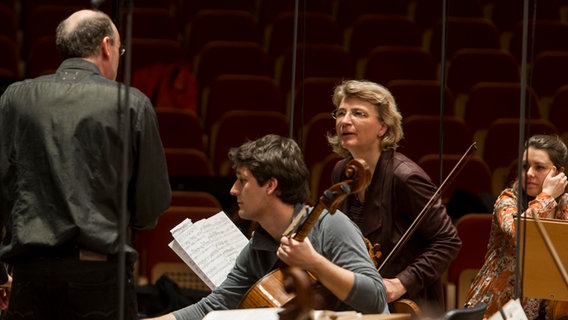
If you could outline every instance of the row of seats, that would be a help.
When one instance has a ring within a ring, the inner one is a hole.
[[[215,125],[210,132],[208,144],[209,148],[205,149],[203,141],[203,135],[197,135],[185,136],[183,141],[178,134],[180,130],[200,128],[182,122],[190,121],[196,123],[195,114],[178,109],[172,110],[167,110],[163,113],[157,108],[158,121],[162,120],[160,131],[165,148],[172,149],[194,149],[204,154],[207,158],[212,171],[216,175],[227,175],[232,173],[229,165],[227,155],[230,148],[240,145],[248,139],[254,139],[269,133],[289,136],[289,120],[281,113],[270,111],[235,110],[226,113]],[[171,125],[167,125],[164,121],[171,121]],[[173,142],[171,144],[168,138],[172,138]],[[204,175],[211,170],[203,171]],[[179,144],[180,140],[185,144]]]
[[[209,117],[209,107],[202,101],[207,101],[204,97],[218,75],[240,73],[250,73],[274,78],[281,95],[287,98],[283,109],[281,102],[267,107],[308,120],[312,117],[303,115],[307,104],[289,106],[292,82],[312,77],[333,77],[337,79],[348,77],[367,78],[384,84],[397,79],[413,79],[435,81],[440,78],[434,55],[423,48],[414,46],[402,47],[383,46],[376,48],[356,66],[342,46],[311,45],[299,48],[297,54],[300,60],[298,65],[308,68],[295,70],[298,79],[291,79],[293,57],[291,52],[281,59],[277,65],[271,65],[270,55],[256,43],[228,43],[206,46],[207,54],[200,54],[198,61],[193,67],[198,89],[197,93],[200,106],[197,111],[207,131],[213,122],[214,117]],[[519,81],[519,71],[510,54],[493,49],[479,50],[468,49],[450,62],[447,74],[448,85],[454,95],[464,94],[477,81]],[[531,71],[535,78],[533,84],[538,94],[549,96],[567,80],[562,78],[563,72],[550,72],[546,68],[555,68],[566,63],[559,62],[565,53],[548,52],[535,62]],[[146,54],[134,54],[134,65],[140,65],[159,59],[164,56],[163,52],[169,52],[168,58],[174,61],[181,58],[184,54],[173,39],[136,39],[133,43],[133,52]],[[42,54],[42,59],[30,59],[34,61],[45,61],[46,56],[51,50],[39,50],[33,50],[38,55]],[[456,39],[468,39],[472,37],[462,35],[453,37]],[[53,39],[49,39],[44,45],[53,47]],[[2,61],[15,61],[13,57]],[[279,100],[277,92],[273,100]],[[449,32],[448,36],[460,34]],[[320,105],[329,105],[321,100]],[[30,69],[40,72],[38,67]],[[268,106],[263,104],[259,109]],[[449,28],[450,31],[459,29]],[[336,66],[329,69],[329,65]],[[245,11],[234,11],[241,13]]]
[[[210,88],[219,75],[234,74],[243,74],[270,77],[276,82],[279,91],[273,99],[279,99],[278,94],[287,97],[292,89],[292,80],[298,85],[304,78],[317,77],[350,78],[364,78],[384,84],[400,79],[425,80],[440,80],[440,72],[431,55],[419,47],[377,47],[355,68],[347,52],[341,46],[312,44],[298,47],[296,77],[292,79],[292,64],[295,54],[290,51],[278,61],[278,65],[272,66],[266,53],[259,45],[252,43],[217,42],[209,44],[199,56],[193,71],[200,108],[206,109],[204,91]],[[481,82],[518,82],[522,79],[519,66],[512,55],[498,49],[460,49],[447,64],[446,80],[448,87],[455,96],[467,94],[474,84]],[[533,88],[539,99],[553,95],[563,85],[568,84],[566,73],[558,69],[566,65],[568,58],[568,51],[545,51],[535,58],[528,73]],[[135,52],[134,61],[151,63],[165,52],[172,52],[171,63],[179,56],[170,41],[138,41],[132,44]],[[1,50],[6,69],[17,75],[17,57],[9,50]],[[34,51],[38,59],[33,60],[39,62],[52,50]],[[137,77],[135,71],[133,83],[147,81],[147,78]],[[41,66],[34,68],[35,62],[27,65],[32,69],[40,72]],[[54,47],[52,40],[45,41],[44,45]],[[9,45],[0,38],[0,46]],[[51,71],[58,65],[50,65]],[[142,51],[146,55],[139,55]]]
[[[309,1],[300,1],[299,11],[305,10],[330,14],[338,21],[338,25],[343,30],[349,27],[357,17],[367,13],[394,14],[405,15],[413,18],[422,29],[430,28],[441,18],[442,8],[442,0],[401,0],[394,3],[390,1],[354,0],[311,0]],[[179,1],[173,0],[165,1],[145,0],[136,2],[136,7],[144,7],[169,10],[181,27],[189,23],[197,12],[204,9],[226,9],[246,11],[258,16],[259,26],[264,27],[270,24],[280,12],[294,11],[294,2],[283,0],[245,0]],[[448,16],[477,17],[485,17],[491,19],[497,25],[500,30],[508,30],[514,27],[515,23],[522,19],[522,2],[512,0],[498,1],[460,0],[462,1],[447,1]],[[536,12],[537,18],[556,19],[562,19],[564,15],[562,10],[566,5],[565,1],[548,0],[539,2]],[[55,1],[38,1],[22,0],[22,9],[27,11],[38,5],[53,4],[90,6],[90,1],[59,0]],[[110,11],[111,4],[104,3],[102,9]],[[18,1],[10,1],[14,4]]]
[[[213,127],[218,123],[225,113],[231,110],[268,111],[283,114],[288,120],[293,119],[293,136],[304,137],[307,133],[303,128],[312,122],[323,121],[318,118],[328,119],[327,127],[332,128],[333,124],[329,116],[334,107],[331,101],[332,89],[338,82],[338,78],[320,77],[307,78],[295,94],[293,109],[287,108],[281,91],[273,79],[267,76],[243,75],[222,75],[215,80],[202,96],[201,115],[195,113],[183,116],[184,110],[175,110],[161,106],[156,108],[163,131],[162,137],[169,147],[194,147],[200,149],[208,149]],[[435,116],[441,113],[447,116],[454,116],[467,123],[476,140],[483,140],[483,131],[494,121],[500,118],[511,118],[520,117],[521,85],[517,82],[480,82],[473,85],[466,98],[458,103],[449,88],[445,90],[444,99],[440,99],[441,93],[439,80],[395,80],[386,84],[394,95],[404,119],[413,115],[426,115]],[[534,90],[527,90],[525,100],[528,118],[548,120],[554,124],[560,134],[568,133],[568,125],[563,121],[564,107],[568,94],[568,87],[561,87],[550,99],[550,104],[546,109],[541,107],[540,102]]]
[[[216,98],[211,92],[220,92],[216,87],[226,84],[227,80],[218,78],[237,74],[252,78],[272,78],[276,87],[267,79],[257,81],[266,87],[271,86],[269,93],[273,94],[270,105],[265,105],[266,98],[258,107],[291,113],[289,109],[293,89],[300,91],[303,85],[309,85],[310,78],[333,78],[332,83],[335,84],[343,78],[364,78],[387,85],[397,80],[411,80],[440,81],[439,71],[431,55],[418,47],[378,47],[365,59],[364,63],[356,71],[347,53],[340,46],[311,44],[298,47],[297,70],[292,70],[293,52],[288,52],[272,72],[267,53],[254,43],[217,42],[208,44],[198,59],[199,63],[194,67],[199,105],[196,110],[207,128],[211,123],[208,110],[214,110],[208,104]],[[455,54],[448,64],[446,82],[451,93],[456,99],[468,94],[475,84],[482,82],[506,82],[519,83],[521,79],[519,66],[511,54],[495,49],[462,49]],[[549,98],[563,85],[568,83],[566,72],[557,72],[565,65],[568,58],[568,51],[547,51],[540,54],[533,63],[529,71],[531,85],[538,100]],[[320,96],[315,103],[326,106],[333,89],[328,86],[329,91]],[[228,109],[234,108],[234,103],[224,106]],[[453,105],[447,105],[448,110],[453,113]],[[459,109],[455,111],[456,115],[463,116]],[[292,80],[292,71],[296,74],[296,78]],[[156,50],[152,52],[163,52],[163,50]],[[294,109],[295,114],[301,114]],[[294,80],[295,86],[291,88]]]
[[[329,45],[316,47],[340,62],[335,71],[329,71],[344,77],[351,76],[367,77],[375,73],[369,65],[369,60],[384,59],[379,53],[374,53],[373,49],[387,46],[408,47],[421,52],[411,54],[420,58],[415,64],[422,64],[421,70],[428,69],[429,74],[420,76],[431,78],[438,78],[441,32],[433,33],[431,49],[426,49],[417,40],[405,40],[409,38],[419,39],[417,35],[400,35],[401,31],[394,33],[389,37],[377,37],[371,24],[378,30],[385,30],[385,25],[396,26],[395,18],[390,17],[385,21],[367,21],[359,33],[354,32],[348,47],[344,46],[338,41],[326,40],[319,36],[308,42]],[[132,43],[134,69],[149,65],[156,61],[165,62],[177,61],[186,58],[192,66],[192,70],[197,74],[211,74],[203,70],[203,64],[207,64],[217,46],[206,46],[210,42],[197,36],[191,37],[201,44],[190,47],[191,57],[185,56],[183,46],[175,39],[149,37],[135,37]],[[240,49],[235,51],[230,62],[241,61],[242,56],[237,55],[247,48],[252,57],[259,59],[259,72],[276,77],[285,91],[290,87],[287,83],[289,77],[278,77],[278,68],[286,68],[279,60],[290,60],[290,48],[291,30],[289,25],[282,29],[288,31],[282,37],[285,41],[272,45],[268,49],[258,42],[252,41],[250,32],[243,32],[241,37],[232,37],[223,29],[218,26],[218,36],[212,36],[211,28],[201,27],[196,30],[206,30],[210,40],[238,41]],[[482,30],[493,30],[482,22],[477,22],[460,20],[448,27],[446,51],[448,61],[459,48],[481,48],[497,50],[501,49],[496,36],[490,37]],[[568,26],[559,22],[542,21],[537,29],[539,36],[535,42],[533,55],[535,56],[544,51],[566,51],[566,44],[555,39],[565,38],[568,33]],[[32,76],[46,72],[58,66],[53,37],[47,35],[38,39],[26,52],[42,51],[43,54],[52,53],[46,60],[52,66],[34,66],[35,61],[31,55],[26,57],[28,64],[27,75]],[[508,58],[507,64],[515,63],[519,67],[521,38],[514,37],[512,42],[516,48],[503,53],[510,53],[514,59]],[[200,88],[206,87],[211,81],[210,77],[198,76],[198,84]],[[17,53],[9,49],[9,40],[5,39],[7,51]],[[309,52],[298,51],[297,56],[301,57],[305,54],[309,54]],[[310,57],[306,56],[304,63],[311,63]],[[474,24],[479,24],[479,28],[471,28]],[[405,28],[396,27],[395,30],[402,30]],[[321,33],[329,28],[321,28]],[[168,52],[168,57],[164,57],[164,52]],[[214,21],[206,17],[205,21]],[[387,75],[381,79],[391,78]],[[154,50],[148,50],[151,45]],[[236,70],[226,70],[231,73]],[[232,24],[226,24],[227,28]]]
[[[475,138],[468,124],[455,116],[444,116],[442,124],[443,136],[439,138],[440,126],[440,117],[429,115],[414,115],[404,119],[403,125],[405,136],[398,150],[422,166],[436,184],[440,185],[453,166],[475,140],[477,149],[472,152],[473,156],[467,165],[474,167],[462,171],[458,177],[443,195],[444,203],[448,202],[455,189],[462,189],[474,194],[495,194],[514,179],[514,161],[518,155],[517,144],[520,122],[519,118],[502,118],[491,123],[483,134]],[[171,134],[162,134],[170,176],[179,179],[192,179],[192,177],[220,177],[231,176],[232,172],[227,155],[230,148],[240,145],[248,139],[254,139],[268,133],[274,133],[289,136],[289,123],[285,117],[279,113],[267,111],[239,111],[235,110],[227,113],[217,125],[211,135],[210,148],[206,150],[200,136],[193,140],[194,144],[170,146]],[[331,184],[331,170],[339,157],[332,153],[325,137],[326,133],[333,130],[334,122],[328,113],[321,113],[304,130],[305,135],[299,141],[312,176],[311,187],[313,195],[317,196]],[[559,134],[558,129],[550,122],[540,119],[526,119],[526,135],[539,134]],[[171,120],[181,120],[182,116],[193,117],[194,113],[177,110],[168,110]],[[443,153],[444,171],[439,172],[440,153]],[[161,126],[162,133],[181,126]],[[165,119],[160,117],[160,112],[165,110],[157,109],[158,119]]]
[[[182,29],[177,26],[173,8],[150,6],[149,1],[146,7],[135,7],[134,12],[133,38],[138,39],[155,39],[177,41],[187,52],[187,58],[192,60],[208,41],[218,40],[233,41],[250,41],[262,44],[272,59],[284,53],[290,44],[292,37],[294,17],[290,7],[280,7],[283,13],[275,17],[263,31],[259,26],[259,17],[252,12],[244,9],[250,8],[250,2],[245,6],[223,10],[202,10],[194,13]],[[353,53],[353,61],[362,57],[364,53],[377,46],[386,45],[421,46],[430,51],[437,61],[440,55],[438,51],[442,31],[439,21],[431,26],[432,31],[431,40],[428,44],[422,43],[422,32],[414,15],[400,13],[394,15],[389,11],[381,11],[381,5],[372,5],[366,0],[360,1],[375,9],[353,17],[347,30],[343,31],[339,26],[342,19],[337,18],[327,10],[308,12],[300,17],[298,41],[343,45],[349,53]],[[451,57],[456,48],[465,47],[499,48],[499,32],[497,27],[490,19],[472,14],[466,16],[450,10],[451,17],[447,20],[447,57]],[[38,41],[45,36],[51,36],[57,22],[74,10],[87,4],[77,3],[73,6],[67,5],[46,5],[40,2],[39,6],[23,5],[22,10],[30,11],[21,14],[24,39],[23,48],[24,58],[28,59],[28,51],[33,45],[31,41]],[[537,24],[536,33],[538,41],[535,42],[536,53],[542,50],[553,50],[565,49],[559,41],[553,40],[566,33],[566,25],[557,17],[549,17],[545,22]],[[512,42],[515,48],[508,47],[517,58],[521,28],[517,25],[513,32]],[[4,29],[13,34],[16,40],[17,17],[5,20],[10,26]],[[420,8],[430,7],[432,1],[421,0],[415,5]],[[8,16],[10,11],[6,6],[4,11]],[[33,21],[28,28],[25,21]],[[347,9],[339,3],[338,8]],[[161,28],[149,27],[156,24]],[[172,2],[169,7],[176,6]]]
[[[402,87],[404,82],[418,80],[434,84],[440,81],[438,71],[430,55],[418,47],[377,47],[368,58],[362,72],[354,75],[351,62],[345,52],[340,47],[324,45],[308,45],[298,48],[298,52],[305,49],[306,55],[298,57],[298,62],[306,62],[297,65],[295,71],[291,66],[293,59],[292,52],[284,57],[278,70],[279,74],[276,80],[268,66],[267,58],[262,49],[250,43],[243,45],[223,42],[208,45],[207,50],[200,57],[201,64],[194,70],[196,80],[198,105],[195,110],[199,115],[205,127],[209,128],[222,112],[245,106],[274,110],[299,116],[309,108],[315,108],[319,111],[330,111],[330,98],[334,85],[344,78],[365,78],[391,87]],[[446,80],[452,104],[445,105],[447,112],[464,118],[465,104],[467,97],[479,82],[499,82],[511,86],[511,90],[521,82],[521,76],[519,68],[511,55],[497,49],[461,49],[448,64]],[[535,107],[543,116],[547,117],[550,100],[562,86],[568,84],[568,75],[560,70],[568,64],[568,52],[548,51],[538,56],[533,63],[530,72],[530,100],[536,99],[539,105]],[[229,91],[228,82],[236,86],[244,87],[245,82],[270,90],[266,92],[247,90],[237,96],[250,96],[244,101],[217,94]],[[321,84],[321,91],[310,101],[302,100],[308,92],[305,86],[313,87]],[[438,112],[438,108],[429,108],[440,99],[428,101],[418,96],[424,106],[424,113]],[[249,103],[256,94],[263,96],[255,107]],[[398,100],[413,99],[412,96],[394,95]],[[409,110],[406,115],[412,114],[417,110]],[[323,81],[316,78],[328,78]],[[292,111],[290,102],[294,102]],[[297,78],[292,79],[293,72]]]

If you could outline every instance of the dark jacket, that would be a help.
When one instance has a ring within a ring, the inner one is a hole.
[[[152,104],[140,91],[130,87],[129,108],[119,107],[119,97],[125,93],[125,85],[104,78],[95,64],[82,59],[74,58],[63,61],[55,74],[11,84],[0,99],[0,214],[6,233],[0,246],[0,256],[5,262],[23,255],[71,245],[106,254],[116,254],[119,250],[119,221],[122,213],[121,186],[124,175],[127,189],[127,223],[132,228],[154,227],[158,218],[169,206],[171,193],[163,149]],[[128,110],[129,121],[123,131],[124,110]],[[127,161],[125,173],[122,164],[125,149]],[[133,247],[127,247],[127,252],[135,253]]]
[[[379,243],[382,255],[379,261],[379,267],[426,205],[437,189],[425,172],[415,163],[403,155],[393,151],[383,151],[378,162],[365,196],[366,202],[363,209],[363,222],[358,224],[366,238],[374,244]],[[456,230],[444,207],[438,198],[406,243],[387,262],[379,272],[385,278],[398,277],[407,290],[407,295],[420,306],[427,315],[438,316],[445,311],[442,276],[460,249],[461,243]],[[346,158],[337,163],[332,173],[332,182],[336,183],[345,179],[344,167],[351,158]],[[351,194],[338,209],[350,214],[350,205],[354,198]]]

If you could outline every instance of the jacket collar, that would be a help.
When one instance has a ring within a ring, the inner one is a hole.
[[[389,200],[388,193],[392,188],[392,176],[393,166],[392,162],[394,155],[394,150],[387,150],[381,152],[380,158],[377,162],[370,184],[365,196],[367,203],[364,210],[364,224],[359,226],[364,236],[367,236],[383,227],[383,217],[377,212],[386,212],[382,208],[390,204],[384,202]],[[349,157],[340,161],[343,161],[339,167],[342,170],[340,174],[340,181],[347,179],[344,170],[348,162],[354,158]],[[341,207],[343,212],[347,212],[348,204],[353,195],[346,199]]]
[[[63,61],[57,70],[57,73],[62,72],[65,70],[73,69],[80,70],[90,71],[95,74],[102,75],[97,65],[87,60],[80,58],[70,58]]]

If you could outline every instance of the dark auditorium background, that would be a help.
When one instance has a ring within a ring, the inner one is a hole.
[[[311,171],[314,201],[329,186],[331,169],[338,158],[326,144],[325,133],[334,127],[331,98],[333,88],[341,79],[354,78],[373,80],[384,85],[394,94],[404,119],[405,138],[398,150],[413,159],[427,171],[436,184],[440,184],[472,142],[476,142],[478,150],[443,192],[442,197],[454,221],[469,213],[490,213],[497,192],[516,175],[519,120],[525,117],[527,135],[556,133],[568,139],[568,0],[529,0],[529,38],[524,51],[522,30],[523,0],[320,0],[299,0],[297,21],[294,15],[296,0],[132,0],[132,39],[125,39],[125,2],[100,1],[100,8],[115,19],[131,58],[131,84],[145,93],[154,104],[166,153],[174,197],[170,216],[159,223],[159,231],[145,231],[138,234],[136,244],[141,252],[140,275],[154,283],[159,275],[152,270],[156,263],[181,261],[165,247],[170,240],[169,229],[183,217],[202,218],[222,209],[232,215],[235,206],[228,190],[235,179],[226,154],[229,148],[268,133],[294,136],[302,148]],[[61,62],[54,44],[55,27],[62,19],[78,9],[94,7],[91,0],[1,0],[0,5],[0,93],[12,82],[53,72]],[[124,55],[119,78],[124,82]],[[521,100],[527,109],[521,118]],[[528,86],[523,93],[521,85],[523,78]],[[447,19],[441,20],[445,2]]]

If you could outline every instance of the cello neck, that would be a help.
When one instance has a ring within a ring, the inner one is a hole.
[[[345,169],[348,180],[343,181],[333,185],[329,189],[325,190],[318,200],[315,206],[297,228],[296,218],[286,230],[285,235],[290,235],[292,231],[297,229],[294,239],[301,242],[305,239],[323,211],[328,210],[330,214],[334,214],[339,204],[349,195],[363,190],[369,185],[371,177],[370,169],[365,161],[361,159],[353,159],[348,164]]]

